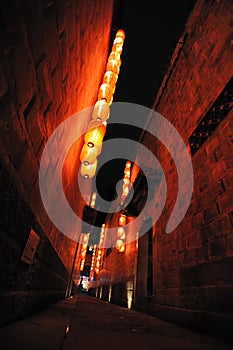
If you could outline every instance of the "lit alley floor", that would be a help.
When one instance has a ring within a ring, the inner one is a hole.
[[[79,294],[59,302],[44,310],[1,328],[0,333],[0,346],[1,350],[53,350],[104,349],[119,350],[144,349],[148,348],[159,350],[177,349],[182,350],[232,350],[232,345],[215,338],[205,336],[195,332],[181,328],[148,315],[121,307],[84,294]]]

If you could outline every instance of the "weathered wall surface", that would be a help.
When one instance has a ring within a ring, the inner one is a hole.
[[[155,263],[156,275],[154,281],[154,300],[151,306],[159,316],[171,321],[175,321],[183,325],[193,327],[205,332],[221,336],[231,337],[231,333],[233,318],[233,255],[232,242],[233,228],[232,215],[233,157],[232,132],[232,110],[194,155],[192,159],[194,170],[194,188],[191,204],[185,217],[180,225],[171,234],[165,234],[166,223],[175,203],[177,192],[177,173],[171,157],[162,145],[155,145],[154,149],[165,173],[168,187],[167,200],[165,210],[157,225],[156,238],[154,244],[157,259]],[[165,78],[155,102],[155,109],[169,120],[177,129],[188,147],[188,139],[231,78],[232,74],[231,63],[231,24],[230,1],[210,2],[198,1],[196,6],[187,23],[185,33],[185,39],[177,57],[173,62],[170,73]],[[149,139],[144,141],[153,148]]]
[[[165,208],[156,226],[153,238],[153,295],[149,300],[143,295],[136,295],[135,305],[139,302],[140,309],[167,320],[217,336],[232,339],[233,311],[233,213],[233,153],[232,134],[233,124],[232,111],[230,111],[198,150],[192,157],[194,172],[194,189],[190,206],[182,222],[173,232],[166,234],[165,228],[175,203],[177,194],[177,172],[173,161],[165,146],[147,135],[140,141],[154,152],[161,165],[166,177],[167,187],[167,196]],[[180,38],[168,69],[155,100],[154,108],[172,123],[184,140],[185,144],[189,147],[189,138],[232,77],[231,49],[232,19],[231,11],[232,7],[231,1],[203,1],[198,1],[187,22],[183,37]],[[160,192],[155,189],[155,195],[149,215],[152,216],[161,201]],[[109,269],[114,271],[118,260],[109,257]],[[150,129],[153,134],[153,119],[149,118]],[[135,280],[140,283],[142,276]],[[221,118],[221,108],[217,117]],[[144,266],[145,276],[148,268]],[[173,139],[167,141],[172,145]],[[121,264],[124,266],[124,257]]]
[[[14,205],[21,207],[21,198],[23,207],[30,209],[20,210],[20,222],[28,222],[28,215],[33,218],[45,240],[47,235],[51,244],[50,253],[53,246],[59,257],[68,271],[71,269],[76,243],[59,232],[51,222],[44,209],[39,193],[38,176],[41,154],[49,137],[55,128],[68,117],[86,107],[93,105],[96,100],[99,86],[105,69],[110,36],[113,4],[112,0],[96,1],[86,0],[26,1],[2,1],[0,7],[0,47],[0,147],[2,164],[17,189],[17,199],[13,196],[10,183],[4,190],[6,210],[13,213]],[[11,246],[15,254],[11,256],[9,264],[15,267],[14,272],[4,259],[0,269],[8,271],[9,266],[9,277],[17,280],[22,277],[22,285],[11,285],[5,281],[5,271],[1,288],[8,291],[22,289],[25,282],[31,284],[28,274],[22,275],[20,271],[24,268],[18,260],[31,223],[22,227],[19,233],[19,238],[15,235],[12,241],[9,237],[11,221],[9,220],[2,230],[3,247],[7,244],[10,255]],[[70,202],[77,205],[76,190],[72,187],[75,181],[71,175],[74,167],[79,164],[77,154],[69,159],[77,159],[68,170],[69,161],[65,170],[64,186],[68,188]],[[49,270],[46,270],[45,264],[54,265],[44,251],[45,266],[38,269],[37,273],[45,274],[45,281],[38,283],[37,287],[50,289],[49,283],[51,279]],[[56,160],[57,154],[51,154],[48,160],[48,167],[56,167]],[[15,231],[19,215],[17,214],[12,224]],[[51,268],[59,274],[58,270],[62,269],[60,261],[57,271],[55,266]],[[83,130],[86,125],[74,125]],[[59,286],[64,291],[64,280]],[[80,148],[80,142],[74,152]]]

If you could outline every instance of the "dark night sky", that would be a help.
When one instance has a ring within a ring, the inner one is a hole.
[[[195,0],[173,0],[165,1],[158,0],[154,1],[148,0],[141,1],[123,0],[117,2],[118,8],[113,19],[113,39],[115,36],[116,29],[123,28],[126,34],[123,50],[121,55],[122,63],[114,97],[114,102],[128,102],[142,105],[151,108],[164,74],[167,68],[174,49],[178,40],[184,29],[185,23],[191,10],[195,4]],[[112,161],[101,168],[97,177],[97,189],[104,199],[110,200],[115,193],[114,186],[123,172],[125,161]],[[108,125],[105,140],[122,134],[122,128],[112,126]],[[134,133],[132,127],[125,131],[125,137],[138,137],[138,132]],[[102,152],[107,152],[103,144]]]

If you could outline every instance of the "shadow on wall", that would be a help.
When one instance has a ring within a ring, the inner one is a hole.
[[[52,246],[48,239],[35,220],[30,210],[20,197],[6,170],[0,163],[0,219],[1,223],[0,234],[0,261],[1,265],[0,286],[1,311],[0,318],[0,325],[5,325],[38,310],[39,309],[64,298],[66,288],[68,279],[68,273]],[[32,229],[38,242],[32,261],[30,259],[30,249],[33,249],[33,239],[29,243],[26,250],[25,249],[29,235]],[[25,253],[23,261],[21,260],[23,252]]]

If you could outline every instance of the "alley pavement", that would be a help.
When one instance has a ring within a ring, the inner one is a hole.
[[[61,301],[43,310],[4,327],[0,328],[0,350],[78,350],[82,349],[87,350],[91,349],[96,350],[102,349],[105,350],[136,350],[147,349],[154,350],[232,350],[233,345],[229,343],[182,328],[148,315],[116,305],[112,304],[85,294],[78,294]]]

